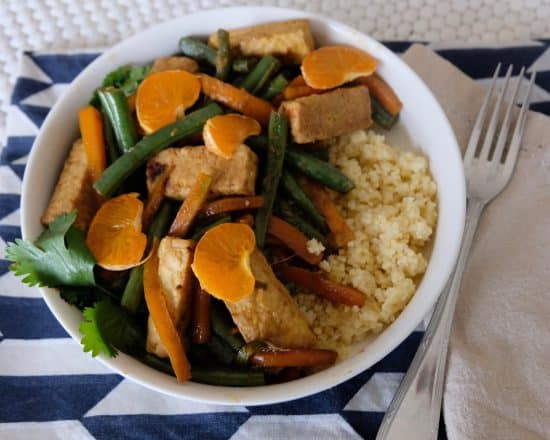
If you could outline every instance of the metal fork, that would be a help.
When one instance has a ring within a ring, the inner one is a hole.
[[[485,206],[503,190],[513,174],[524,131],[531,92],[536,75],[533,71],[511,139],[508,143],[513,110],[525,69],[522,68],[515,84],[495,144],[495,136],[503,102],[510,80],[512,65],[508,68],[504,81],[504,86],[496,98],[493,111],[482,144],[479,143],[491,103],[495,100],[495,84],[499,75],[501,64],[499,63],[494,74],[489,90],[481,107],[470,138],[464,158],[468,200],[463,241],[454,272],[451,276],[436,305],[430,322],[416,354],[383,420],[376,440],[428,440],[437,438],[439,424],[449,337],[457,298],[466,262],[481,214]]]

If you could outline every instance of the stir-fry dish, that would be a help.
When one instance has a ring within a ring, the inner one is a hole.
[[[58,288],[61,298],[83,311],[82,342],[85,351],[112,357],[123,352],[156,369],[175,376],[178,380],[230,386],[252,386],[289,381],[322,369],[349,355],[352,345],[389,325],[409,302],[427,265],[427,249],[437,218],[436,189],[426,157],[386,145],[383,133],[394,125],[403,106],[393,90],[377,72],[377,59],[356,48],[336,45],[316,48],[308,20],[293,20],[213,33],[207,41],[188,36],[181,38],[178,53],[142,66],[123,66],[108,74],[94,93],[89,105],[79,111],[80,138],[73,144],[41,221],[47,229],[33,242],[18,240],[7,247],[12,270],[28,284]]]

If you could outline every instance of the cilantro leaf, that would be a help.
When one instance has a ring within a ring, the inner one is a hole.
[[[149,72],[151,68],[151,65],[137,66],[124,65],[111,72],[104,78],[103,87],[113,87],[120,88],[124,93],[127,96],[134,94],[138,86]]]
[[[95,292],[93,288],[87,287],[65,286],[61,286],[59,289],[61,298],[71,305],[75,306],[80,310],[90,307],[97,301],[100,296]]]
[[[93,357],[103,353],[111,357],[115,357],[118,353],[117,349],[126,352],[131,352],[139,347],[143,346],[144,335],[140,329],[130,316],[108,299],[105,299],[98,302],[92,307],[85,308],[83,312],[85,319],[81,324],[79,329],[83,336],[81,343],[85,352],[90,352]]]
[[[151,69],[151,63],[143,66],[138,66],[124,65],[107,74],[103,80],[102,87],[113,87],[121,89],[126,96],[132,96],[141,82],[149,72]],[[89,102],[92,105],[99,110],[101,106],[96,90],[93,94]]]
[[[10,243],[6,249],[6,258],[14,263],[9,267],[17,276],[24,276],[23,282],[31,286],[42,286],[55,287],[63,285],[78,286],[95,286],[95,281],[93,269],[95,264],[95,259],[86,245],[83,233],[72,227],[77,215],[74,210],[72,213],[59,215],[38,238],[34,243],[24,240],[16,239],[15,243]]]

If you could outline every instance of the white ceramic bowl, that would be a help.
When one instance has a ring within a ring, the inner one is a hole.
[[[379,60],[380,72],[396,91],[405,105],[398,123],[414,141],[414,145],[429,157],[431,171],[438,185],[439,215],[432,255],[426,272],[414,297],[394,323],[377,336],[358,345],[358,354],[319,373],[288,383],[251,388],[236,388],[212,386],[190,382],[179,385],[174,378],[157,371],[122,353],[114,359],[99,355],[99,360],[120,374],[145,386],[175,396],[198,401],[231,405],[249,405],[273,403],[298,398],[324,390],[343,382],[370,367],[399,345],[417,326],[432,307],[452,270],[461,240],[465,211],[465,186],[461,158],[455,137],[443,111],[426,86],[407,65],[394,54],[375,40],[351,28],[321,16],[301,11],[273,8],[243,7],[239,8],[208,10],[192,14],[155,26],[116,45],[94,61],[76,78],[48,115],[33,146],[24,177],[21,206],[22,212],[22,233],[24,238],[33,239],[43,230],[39,219],[47,204],[70,146],[78,134],[77,112],[87,101],[106,73],[121,65],[129,63],[145,63],[157,57],[177,52],[178,41],[182,35],[207,35],[219,28],[227,29],[272,21],[303,17],[310,18],[317,44],[338,43],[356,46],[372,54]],[[78,342],[81,338],[78,328],[82,318],[80,312],[63,301],[55,289],[42,289],[44,299],[53,313],[69,334]]]

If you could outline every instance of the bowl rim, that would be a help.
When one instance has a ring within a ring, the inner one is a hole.
[[[419,90],[440,115],[440,127],[447,135],[449,160],[460,165],[460,177],[455,190],[456,200],[454,224],[456,235],[446,244],[449,257],[432,284],[431,291],[424,294],[424,305],[418,306],[420,313],[413,319],[406,312],[414,298],[409,303],[394,322],[377,337],[384,335],[386,342],[374,355],[366,352],[359,353],[333,366],[315,374],[287,383],[246,388],[222,387],[189,382],[180,385],[173,378],[140,363],[122,352],[115,359],[100,355],[96,358],[113,371],[148,388],[176,397],[205,403],[229,405],[258,405],[279,403],[319,393],[344,382],[370,368],[392,351],[410,335],[433,307],[453,269],[461,245],[466,206],[466,189],[460,150],[452,128],[443,110],[427,86],[410,67],[394,53],[373,38],[353,28],[321,14],[287,8],[259,6],[237,7],[208,9],[191,13],[157,24],[124,39],[104,52],[78,74],[61,97],[50,110],[35,139],[28,160],[22,186],[21,201],[21,225],[23,239],[29,239],[33,219],[27,218],[27,208],[32,201],[31,175],[39,159],[38,147],[45,143],[47,128],[54,120],[78,87],[79,82],[86,72],[106,61],[110,56],[126,46],[143,39],[148,34],[190,19],[205,20],[217,14],[246,14],[270,18],[259,22],[283,20],[288,17],[313,19],[338,30],[345,35],[353,35],[374,47],[386,57],[401,65],[403,70],[415,83]],[[69,335],[79,344],[81,336],[77,326],[70,325],[55,299],[57,289],[40,288],[43,297],[50,310]],[[420,289],[422,283],[416,288],[415,295]],[[334,373],[337,368],[340,374]]]

